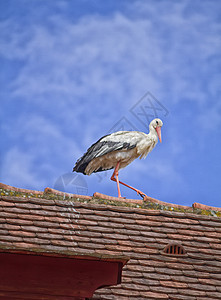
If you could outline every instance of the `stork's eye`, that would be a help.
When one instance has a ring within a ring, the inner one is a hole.
[[[157,126],[159,122],[156,120],[156,121]]]

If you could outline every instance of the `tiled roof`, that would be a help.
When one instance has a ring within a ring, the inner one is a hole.
[[[95,299],[149,299],[194,300],[221,299],[221,218],[216,216],[198,214],[187,211],[181,212],[165,210],[155,210],[140,207],[139,203],[129,201],[127,206],[123,200],[104,200],[83,196],[74,196],[61,201],[61,193],[57,196],[51,193],[35,192],[20,193],[15,191],[6,191],[2,189],[0,205],[0,248],[4,251],[25,250],[43,252],[47,251],[61,253],[79,253],[87,255],[124,255],[129,257],[130,259],[123,269],[121,284],[115,287],[99,289],[94,296]],[[162,250],[170,243],[178,243],[184,247],[186,254],[182,255],[167,255]]]

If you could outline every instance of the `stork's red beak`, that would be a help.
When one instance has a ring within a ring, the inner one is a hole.
[[[161,127],[156,127],[156,131],[160,142],[162,142],[161,135]]]

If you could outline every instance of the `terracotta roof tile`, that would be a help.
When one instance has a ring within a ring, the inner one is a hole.
[[[124,266],[122,274],[122,284],[115,287],[98,289],[93,299],[173,299],[186,300],[221,299],[221,218],[217,216],[196,214],[185,211],[150,210],[147,202],[143,206],[131,200],[128,207],[126,201],[121,202],[119,198],[106,200],[91,197],[65,196],[61,192],[54,194],[49,194],[54,190],[48,189],[46,193],[28,193],[26,189],[24,196],[17,188],[15,196],[1,196],[0,205],[1,210],[0,217],[0,251],[36,251],[60,253],[68,252],[89,255],[125,255],[130,257],[129,262]],[[164,254],[163,250],[166,245],[175,241],[182,245],[187,252],[182,256]]]
[[[182,295],[189,296],[187,297],[196,296],[206,296],[206,291],[199,290],[197,287],[197,285],[195,285],[195,289],[194,289],[189,286],[189,289],[179,289],[179,293]]]
[[[209,298],[214,299],[220,299],[220,292],[208,292],[206,293]]]
[[[194,296],[190,296],[180,295],[170,295],[170,299],[173,300],[196,300],[198,299]],[[204,299],[200,297],[200,300]]]
[[[160,293],[156,292],[148,291],[147,292],[143,291],[142,293],[141,291],[141,296],[146,298],[149,299],[160,299],[164,300],[165,299],[169,299],[169,296],[168,295],[164,293]]]

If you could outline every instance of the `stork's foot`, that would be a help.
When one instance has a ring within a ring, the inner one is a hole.
[[[147,198],[147,195],[139,190],[137,190],[137,194],[141,196],[143,200],[146,196]]]

